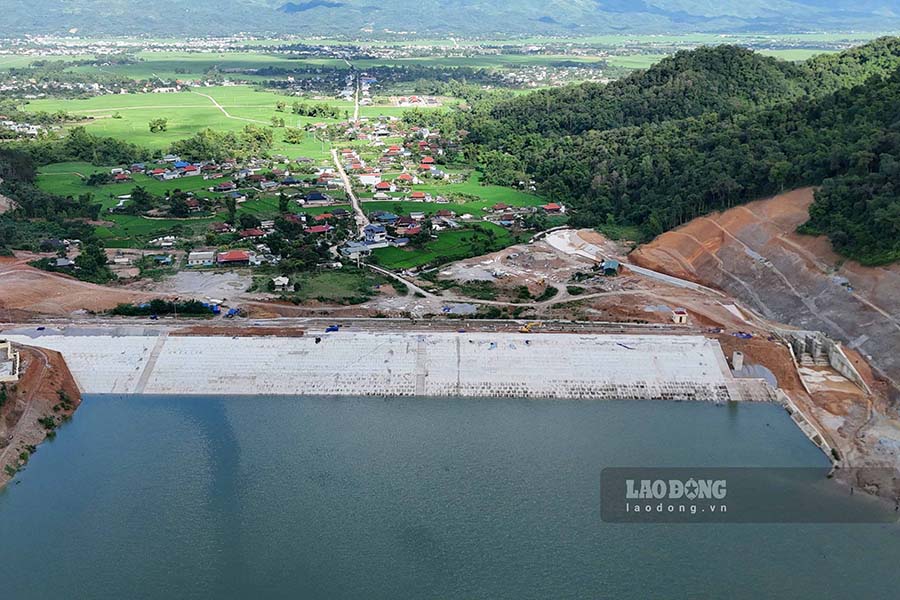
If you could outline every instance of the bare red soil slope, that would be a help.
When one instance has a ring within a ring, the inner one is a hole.
[[[636,264],[723,289],[770,319],[800,328],[820,330],[856,349],[878,370],[900,389],[900,265],[866,267],[837,255],[826,238],[798,235],[795,229],[808,219],[808,208],[813,200],[813,188],[804,188],[697,219],[635,250],[629,258]]]

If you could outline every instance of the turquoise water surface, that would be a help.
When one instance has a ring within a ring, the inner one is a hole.
[[[438,399],[89,396],[54,441],[43,444],[26,469],[0,495],[0,597],[12,599],[236,598],[618,598],[895,598],[900,591],[900,525],[610,524],[599,520],[599,473],[604,466],[827,466],[826,458],[801,434],[778,406],[764,405],[717,406],[699,403]],[[830,494],[846,494],[829,481],[809,491],[808,502],[828,502]]]

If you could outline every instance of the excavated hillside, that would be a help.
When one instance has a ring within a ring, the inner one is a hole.
[[[866,267],[836,255],[827,239],[799,235],[794,230],[808,218],[808,208],[813,200],[813,188],[804,188],[696,219],[635,250],[629,257],[636,264],[716,287],[728,292],[769,319],[805,329],[820,330],[860,352],[896,389],[900,388],[900,265]]]

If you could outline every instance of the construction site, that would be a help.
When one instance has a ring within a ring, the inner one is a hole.
[[[793,230],[809,194],[801,190],[788,197],[795,212],[762,201],[734,210],[744,214],[769,215],[731,233],[729,212],[698,220],[630,253],[630,246],[611,241],[594,231],[561,228],[494,253],[448,264],[429,272],[381,273],[398,284],[358,305],[296,304],[241,289],[247,280],[233,272],[176,275],[151,285],[103,287],[29,267],[27,256],[0,260],[0,335],[17,343],[58,351],[66,358],[81,392],[135,394],[377,395],[734,401],[768,401],[783,404],[799,427],[839,467],[857,467],[849,484],[886,496],[897,497],[897,480],[885,481],[877,467],[896,466],[900,457],[900,423],[894,407],[896,346],[896,308],[886,289],[900,280],[892,269],[873,270],[806,255],[822,240],[793,241]],[[138,303],[161,297],[203,297],[215,293],[241,303],[240,319],[167,317],[155,321],[106,315],[118,303]],[[844,321],[830,303],[849,302],[861,311]],[[710,239],[685,233],[703,226]],[[846,331],[869,332],[844,337]]]

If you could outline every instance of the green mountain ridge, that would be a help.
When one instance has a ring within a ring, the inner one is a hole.
[[[189,3],[166,0],[148,4],[134,0],[34,0],[5,6],[0,35],[63,33],[72,30],[85,35],[149,35],[159,37],[189,35],[229,35],[241,32],[335,36],[384,35],[388,34],[497,36],[546,34],[657,33],[716,31],[779,32],[819,30],[855,30],[883,31],[900,27],[900,4],[895,0],[719,0],[526,0],[494,2],[483,0],[393,0],[386,2],[367,0],[197,0]]]
[[[467,151],[482,167],[487,182],[509,185],[534,178],[543,195],[563,199],[571,206],[571,224],[578,225],[628,224],[640,227],[649,238],[699,216],[799,186],[821,185],[804,232],[827,234],[839,252],[868,264],[881,264],[900,260],[900,79],[900,38],[882,38],[867,45],[835,55],[817,57],[801,64],[789,64],[729,45],[681,52],[649,69],[608,85],[586,84],[523,96],[510,101],[476,103],[469,111],[433,116],[435,126],[445,131],[466,131]]]

